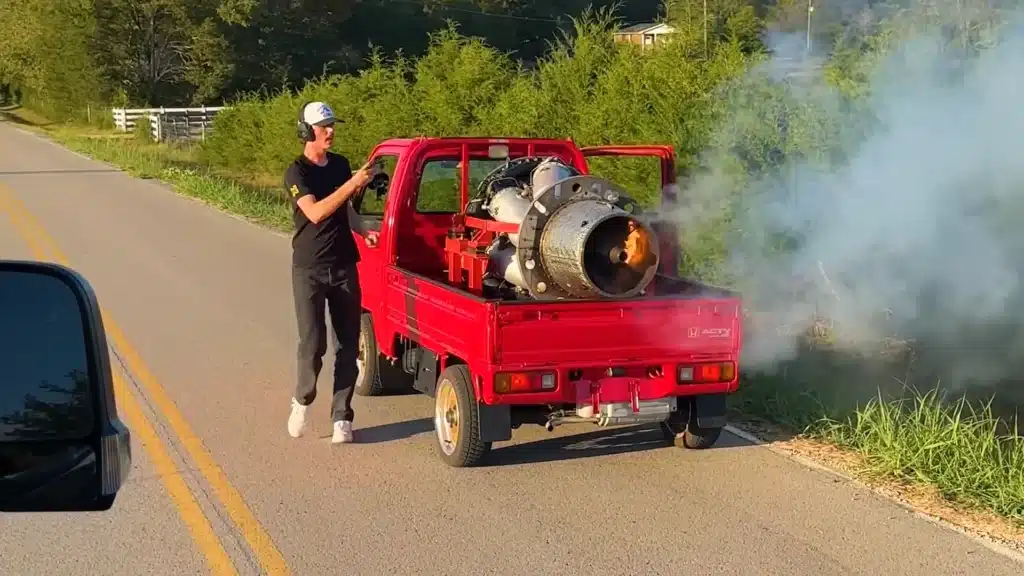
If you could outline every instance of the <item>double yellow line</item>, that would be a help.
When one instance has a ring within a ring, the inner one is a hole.
[[[273,576],[290,574],[287,564],[269,536],[198,437],[107,310],[103,308],[102,315],[108,337],[158,412],[163,416],[256,556],[264,572]],[[211,573],[218,575],[236,575],[237,570],[198,503],[173,462],[166,447],[117,369],[113,370],[116,399],[133,433],[141,443],[148,457],[154,464],[164,485],[195,542],[205,558]],[[68,260],[38,222],[4,185],[0,183],[0,212],[4,212],[28,245],[35,259],[54,262],[71,267]]]

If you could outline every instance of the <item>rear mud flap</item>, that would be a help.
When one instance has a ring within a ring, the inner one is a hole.
[[[480,439],[484,442],[491,442],[508,441],[512,437],[511,414],[510,406],[506,405],[488,405],[477,402],[478,416],[478,420],[480,428]]]
[[[438,374],[438,360],[436,355],[431,351],[421,348],[417,348],[409,353],[419,356],[415,360],[411,360],[410,363],[416,366],[416,376],[413,382],[413,388],[426,396],[433,398],[436,390]]]
[[[701,395],[694,398],[693,403],[697,424],[700,428],[721,428],[725,426],[727,422],[727,394],[711,394],[709,395]]]

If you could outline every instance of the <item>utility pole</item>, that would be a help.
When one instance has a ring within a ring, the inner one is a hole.
[[[708,43],[708,5],[707,0],[703,0],[703,38],[705,54],[705,58],[709,58]]]
[[[814,0],[808,0],[807,17],[806,44],[806,51],[805,56],[809,58],[811,51],[811,20],[814,9],[812,2]]]

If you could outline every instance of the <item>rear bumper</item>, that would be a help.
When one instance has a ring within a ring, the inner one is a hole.
[[[617,371],[611,375],[606,367],[597,367],[586,369],[550,368],[538,368],[498,371],[480,378],[480,398],[483,404],[519,406],[568,404],[577,406],[592,405],[596,410],[601,404],[624,403],[637,407],[646,402],[673,397],[685,397],[724,394],[730,394],[738,390],[738,370],[734,370],[732,378],[726,381],[708,382],[682,382],[678,378],[679,367],[694,364],[675,361],[657,365],[656,375],[651,374],[652,364],[617,367]],[[554,389],[514,392],[496,392],[495,376],[502,372],[521,372],[555,374],[555,385]],[[717,358],[701,362],[732,362],[735,367],[735,360],[730,358]]]

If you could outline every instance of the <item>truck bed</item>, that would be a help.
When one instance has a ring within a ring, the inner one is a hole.
[[[727,299],[667,299],[641,300],[617,303],[598,302],[532,303],[525,305],[497,305],[492,362],[505,369],[544,365],[552,363],[571,364],[650,362],[677,359],[682,356],[723,354],[733,353],[739,346],[739,301]]]
[[[652,363],[710,359],[723,355],[735,355],[741,344],[742,311],[739,296],[727,290],[682,279],[659,278],[661,296],[613,301],[602,300],[543,302],[534,301],[508,302],[481,299],[440,282],[390,266],[387,272],[386,316],[399,333],[436,352],[453,354],[470,362],[472,369],[484,372],[548,365],[583,365],[637,362]],[[484,359],[490,366],[472,366]]]
[[[735,353],[740,344],[741,303],[738,296],[726,290],[684,280],[660,278],[661,289],[674,288],[667,295],[618,301],[589,301],[498,303],[496,307],[492,362],[504,369],[549,364],[553,361],[565,364],[655,362]]]

